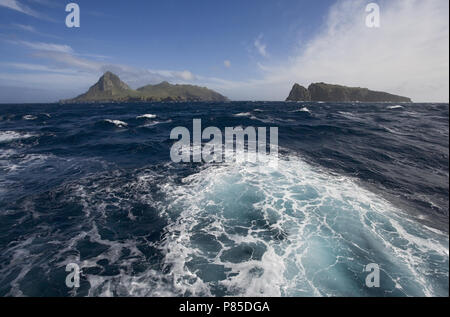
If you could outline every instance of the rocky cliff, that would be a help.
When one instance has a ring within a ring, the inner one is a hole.
[[[297,84],[294,85],[289,96],[285,101],[313,101],[336,102],[411,102],[411,98],[391,94],[384,92],[370,90],[366,88],[352,87],[322,83],[313,83],[307,89]]]
[[[293,87],[286,101],[309,101],[311,100],[311,96],[308,90],[304,87],[296,83]]]

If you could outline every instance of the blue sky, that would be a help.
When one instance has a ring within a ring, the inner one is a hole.
[[[418,101],[448,101],[448,0],[429,1],[407,0],[378,1],[381,9],[381,28],[375,30],[365,27],[365,6],[371,1],[355,0],[270,0],[235,0],[221,1],[211,0],[121,1],[91,0],[69,1],[47,0],[0,0],[0,102],[49,102],[78,95],[93,84],[104,71],[111,69],[134,88],[147,84],[167,80],[174,83],[187,83],[208,86],[236,100],[280,100],[285,99],[294,81],[306,85],[316,81],[321,81],[368,87],[409,96]],[[76,2],[81,8],[81,28],[66,28],[65,5],[70,2]]]

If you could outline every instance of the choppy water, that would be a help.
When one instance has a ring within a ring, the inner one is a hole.
[[[449,104],[350,104],[234,102],[222,104],[12,105],[0,105],[0,295],[5,296],[266,296],[448,296]],[[258,163],[176,164],[170,162],[170,130],[177,126],[191,127],[193,118],[202,120],[203,127],[276,126],[279,130],[280,160],[277,168]],[[67,263],[77,263],[82,269],[81,288],[70,290],[65,284]],[[364,266],[376,262],[381,270],[380,288],[366,288]]]

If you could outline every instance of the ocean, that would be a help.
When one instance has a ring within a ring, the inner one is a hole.
[[[226,103],[66,104],[0,105],[0,296],[449,296],[449,104],[230,102]],[[172,163],[170,131],[179,126],[192,129],[193,119],[202,119],[202,127],[278,127],[279,141],[278,167],[248,162],[200,163]],[[66,266],[72,262],[80,268],[79,287],[68,287]],[[376,264],[379,269],[379,285],[368,287],[368,264]]]

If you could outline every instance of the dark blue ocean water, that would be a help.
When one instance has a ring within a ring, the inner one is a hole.
[[[222,104],[184,103],[176,104],[30,105],[0,105],[0,296],[404,296],[448,296],[449,144],[449,104],[361,104],[233,102]],[[202,119],[202,127],[279,127],[279,163],[277,168],[255,163],[236,162],[217,164],[172,164],[169,153],[173,142],[169,137],[172,128],[182,126],[191,129],[193,119]],[[82,269],[79,289],[70,289],[65,285],[67,263],[75,263]],[[377,263],[381,271],[380,288],[367,288],[364,268],[370,263]]]

